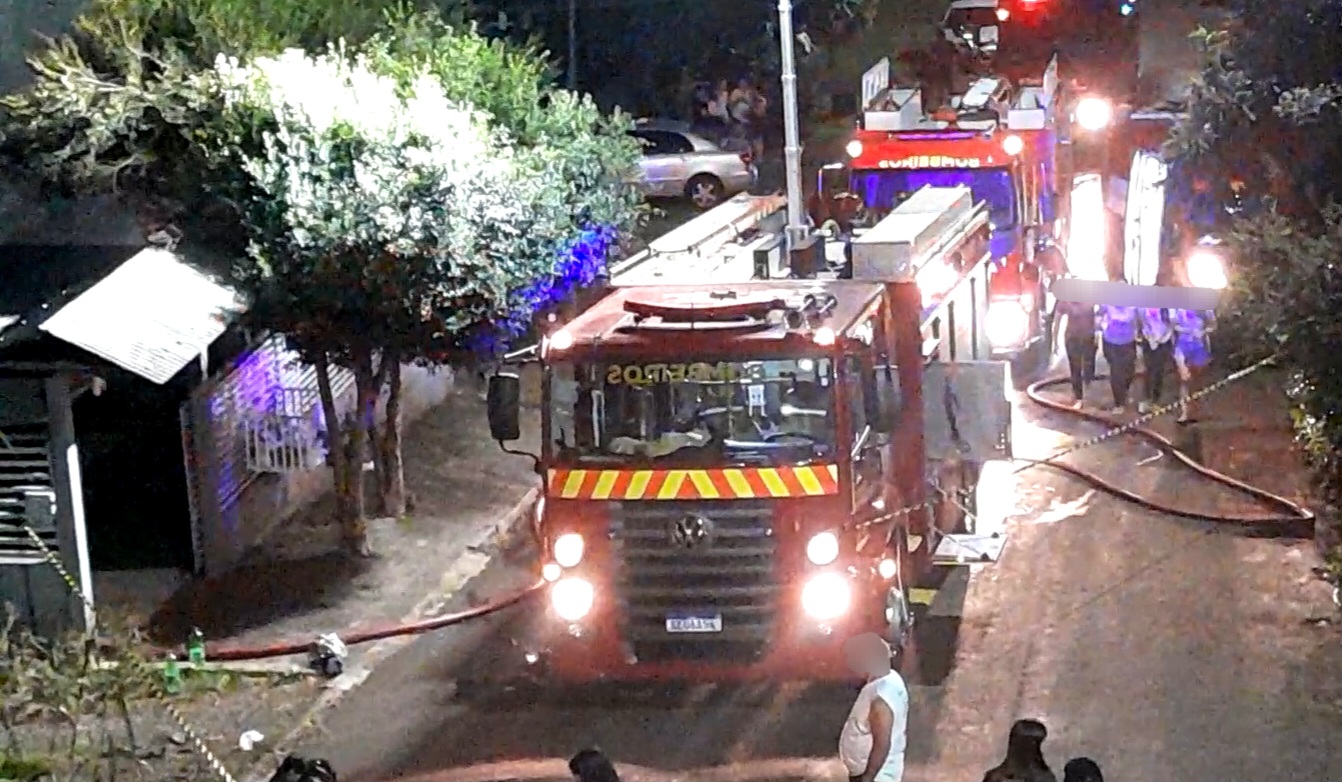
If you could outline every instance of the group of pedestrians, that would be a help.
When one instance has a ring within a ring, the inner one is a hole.
[[[751,78],[741,77],[733,87],[725,78],[714,85],[707,83],[698,84],[695,91],[695,127],[702,129],[711,127],[711,134],[746,143],[755,159],[763,157],[763,129],[768,110],[768,102]]]
[[[848,639],[844,650],[850,666],[866,679],[840,732],[838,753],[851,782],[903,782],[910,706],[909,690],[897,668],[896,651],[879,635],[868,633]],[[1042,746],[1047,736],[1047,728],[1038,720],[1024,719],[1014,723],[1010,730],[1004,760],[984,774],[983,782],[1059,782],[1045,759]],[[619,776],[610,760],[597,749],[585,749],[570,759],[569,768],[576,782],[619,782]],[[1100,766],[1091,758],[1079,757],[1065,763],[1062,782],[1103,782]]]
[[[1144,377],[1143,397],[1138,401],[1138,411],[1144,413],[1161,404],[1171,370],[1178,376],[1179,400],[1187,400],[1200,374],[1212,360],[1208,337],[1213,325],[1212,313],[1198,310],[1159,308],[1141,308],[1114,305],[1094,306],[1072,302],[1060,302],[1058,310],[1069,366],[1075,408],[1083,406],[1087,385],[1096,379],[1096,355],[1100,348],[1109,367],[1109,381],[1113,402],[1111,412],[1119,415],[1127,410],[1140,359]],[[1185,401],[1181,406],[1178,421],[1183,424],[1192,420],[1192,405]]]

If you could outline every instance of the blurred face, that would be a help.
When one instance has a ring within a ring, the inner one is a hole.
[[[886,642],[874,633],[867,633],[850,638],[845,645],[845,656],[851,670],[868,679],[878,678],[889,673],[891,669],[890,659],[891,653],[890,648]]]

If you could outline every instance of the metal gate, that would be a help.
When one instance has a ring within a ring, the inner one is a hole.
[[[314,368],[301,362],[278,335],[265,338],[223,372],[200,386],[182,408],[182,433],[191,501],[197,571],[211,571],[229,563],[209,560],[211,551],[226,552],[258,542],[239,540],[239,518],[243,497],[264,474],[312,471],[324,465],[324,427]],[[343,370],[332,370],[332,389],[342,410],[348,409],[354,382],[352,374]]]
[[[69,627],[71,621],[69,588],[24,527],[34,530],[51,553],[59,554],[60,546],[56,526],[56,494],[50,454],[50,428],[47,421],[41,381],[12,380],[0,382],[0,401],[6,409],[0,411],[0,585],[0,604],[7,604],[21,624],[40,634],[49,635]]]

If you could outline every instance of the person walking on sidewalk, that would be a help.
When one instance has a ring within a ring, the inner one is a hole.
[[[1137,340],[1139,335],[1138,315],[1136,308],[1116,305],[1104,305],[1100,312],[1099,323],[1102,340],[1104,357],[1109,365],[1109,375],[1114,407],[1112,413],[1122,414],[1127,406],[1129,393],[1136,371]]]
[[[1096,312],[1094,305],[1077,302],[1058,302],[1058,313],[1063,319],[1061,328],[1069,367],[1071,388],[1074,396],[1073,407],[1079,408],[1083,405],[1086,386],[1096,378],[1097,330]]]
[[[1046,727],[1038,720],[1027,719],[1014,722],[1009,735],[1006,756],[1002,763],[987,772],[982,782],[1057,782],[1057,778],[1047,764],[1042,753],[1042,744],[1047,736]]]
[[[1178,423],[1187,423],[1191,420],[1194,404],[1186,400],[1196,389],[1196,383],[1205,367],[1210,363],[1211,357],[1208,335],[1212,328],[1212,313],[1195,310],[1175,310],[1172,315],[1173,326],[1175,333],[1173,352],[1173,359],[1179,379],[1179,390],[1181,405]]]
[[[1139,404],[1139,412],[1146,413],[1152,408],[1160,405],[1165,378],[1169,372],[1171,362],[1174,339],[1174,330],[1170,310],[1162,308],[1145,308],[1140,311],[1141,340],[1140,344],[1145,375],[1144,389],[1146,398]]]
[[[902,782],[906,747],[909,700],[908,690],[900,674],[892,666],[892,651],[890,645],[874,633],[866,633],[847,640],[844,651],[851,668],[868,679],[860,691],[840,734],[839,753],[849,775],[850,782]]]

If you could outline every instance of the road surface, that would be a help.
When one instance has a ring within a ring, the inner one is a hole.
[[[1303,550],[1309,545],[1242,539],[1126,505],[1043,469],[1021,472],[1004,560],[974,576],[956,648],[942,648],[955,665],[942,686],[914,687],[907,776],[911,782],[966,782],[997,761],[1009,724],[1018,717],[1041,717],[1054,733],[1045,747],[1055,768],[1076,754],[1092,755],[1117,779],[1248,782],[1279,778],[1342,782],[1342,716],[1336,673],[1342,666],[1336,627],[1308,622],[1330,606],[1326,588],[1310,579]],[[305,749],[328,757],[347,780],[566,780],[564,759],[581,746],[598,744],[616,759],[627,780],[784,781],[844,779],[832,754],[853,691],[840,686],[664,689],[606,686],[566,691],[504,686],[527,664],[510,640],[547,621],[536,602],[483,622],[421,639],[381,666],[324,721],[324,736]],[[1068,458],[1148,496],[1173,504],[1238,513],[1252,510],[1228,493],[1176,469],[1145,445],[1120,441],[1086,450]],[[1031,407],[1017,429],[1019,455],[1041,455],[1093,430]],[[525,571],[515,562],[491,569],[476,591],[495,591],[525,581]]]
[[[956,639],[923,651],[946,660],[950,675],[934,686],[914,686],[906,780],[913,782],[967,782],[997,762],[1013,719],[1040,717],[1053,731],[1045,750],[1056,771],[1075,754],[1095,757],[1113,779],[1242,782],[1291,779],[1342,782],[1342,650],[1336,626],[1309,621],[1332,612],[1328,590],[1308,573],[1307,545],[1244,539],[1128,505],[1045,469],[1022,472],[1000,495],[1017,506],[1009,518],[1009,542],[1002,562],[974,574]],[[545,629],[543,605],[536,601],[483,621],[422,638],[384,663],[324,720],[322,733],[303,751],[329,758],[345,780],[566,780],[565,759],[582,746],[599,745],[615,759],[625,779],[784,782],[846,779],[834,756],[838,730],[854,695],[852,688],[798,686],[656,688],[605,686],[566,690],[508,686],[527,666],[514,639]],[[1148,497],[1183,507],[1240,514],[1255,511],[1225,490],[1181,471],[1140,443],[1119,440],[1079,452],[1068,459]],[[1017,429],[1017,456],[1040,456],[1097,430],[1023,404]],[[1143,12],[1159,19],[1142,43],[1163,70],[1184,71],[1191,66],[1177,42],[1188,15],[1157,0]],[[521,558],[492,567],[472,590],[485,595],[525,583],[529,575]]]

